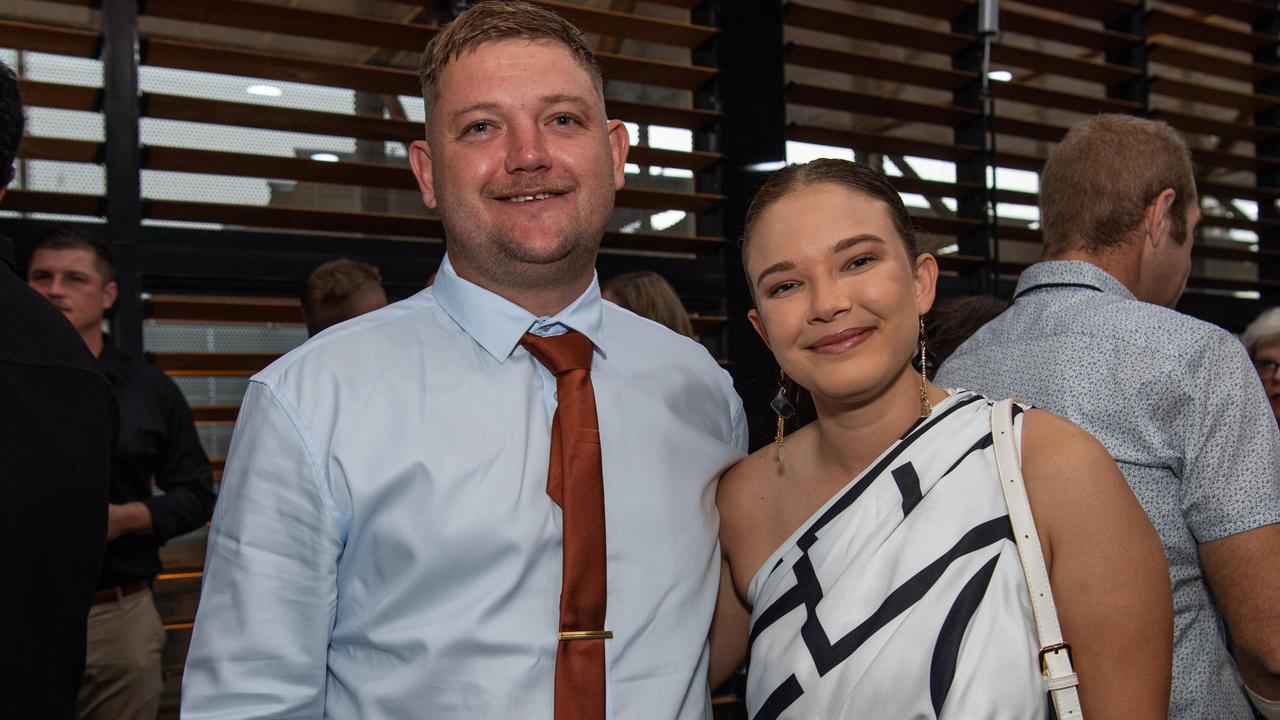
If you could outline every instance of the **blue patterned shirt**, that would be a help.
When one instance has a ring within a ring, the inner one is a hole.
[[[1199,563],[1197,545],[1280,521],[1280,435],[1258,377],[1239,341],[1221,328],[1166,308],[1139,301],[1123,284],[1096,266],[1080,261],[1051,261],[1032,265],[1020,277],[1013,305],[958,348],[937,373],[940,386],[968,388],[994,398],[1014,396],[1061,415],[1094,434],[1112,454],[1163,541],[1171,575],[1175,615],[1174,674],[1170,718],[1252,718],[1239,677],[1223,641],[1221,622]]]

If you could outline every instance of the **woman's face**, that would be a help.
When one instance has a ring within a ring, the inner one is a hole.
[[[905,372],[914,373],[909,364],[917,349],[919,318],[933,303],[937,268],[934,258],[924,254],[912,262],[883,202],[840,185],[824,183],[804,187],[771,204],[755,223],[746,248],[748,274],[756,295],[756,307],[748,315],[786,374],[811,392],[817,402],[860,403],[875,397]]]
[[[1280,339],[1275,339],[1256,345],[1253,355],[1254,364],[1259,374],[1275,416],[1280,419],[1280,371],[1277,367],[1277,363],[1280,363]]]

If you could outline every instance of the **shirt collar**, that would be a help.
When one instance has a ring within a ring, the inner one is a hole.
[[[540,318],[497,294],[459,277],[446,254],[437,273],[432,289],[436,301],[451,318],[494,359],[502,364],[510,356],[526,331],[545,336],[561,334],[571,329],[585,335],[603,356],[605,352],[602,323],[603,304],[601,300],[598,279],[594,274],[588,288],[565,308],[552,316]]]
[[[1097,266],[1085,261],[1060,261],[1041,261],[1025,269],[1018,280],[1015,292],[1015,298],[1040,287],[1065,286],[1082,286],[1089,287],[1110,295],[1115,295],[1129,299],[1136,299],[1132,292],[1118,280]]]

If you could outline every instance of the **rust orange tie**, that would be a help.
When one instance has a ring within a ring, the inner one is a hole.
[[[605,718],[605,641],[612,634],[604,629],[606,610],[606,544],[602,468],[595,398],[590,376],[592,342],[576,331],[543,338],[526,332],[521,344],[557,378],[558,407],[553,415],[547,493],[563,510],[563,576],[560,603],[560,628],[555,677],[554,720],[596,720]]]

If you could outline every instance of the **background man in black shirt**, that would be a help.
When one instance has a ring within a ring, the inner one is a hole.
[[[160,659],[165,637],[149,588],[160,567],[158,547],[172,537],[198,528],[209,520],[214,502],[210,466],[195,431],[189,407],[176,385],[156,367],[114,349],[102,329],[104,315],[116,299],[115,273],[108,248],[83,230],[56,227],[36,241],[27,281],[69,319],[111,383],[120,411],[120,432],[112,462],[106,550],[88,625],[88,654],[79,707],[80,717],[109,720],[154,719],[162,687]],[[157,496],[152,493],[152,479],[165,494]]]
[[[17,273],[10,240],[0,237],[0,590],[0,716],[62,720],[73,717],[85,663],[87,618],[106,538],[109,465],[116,434],[116,413],[110,386],[70,324],[38,294],[25,285]],[[0,62],[0,200],[13,175],[13,162],[24,124],[15,74]]]

